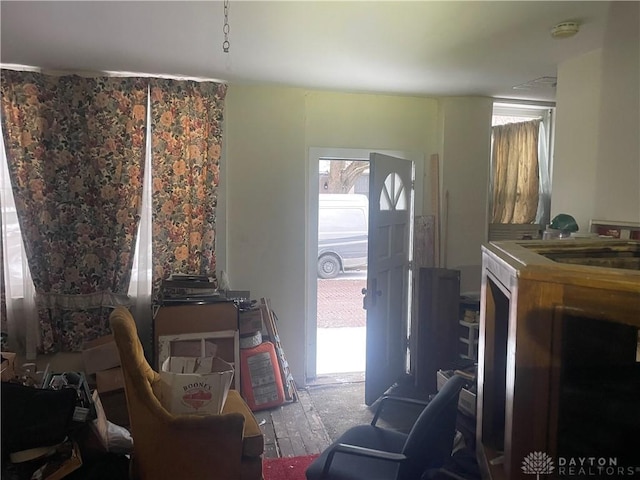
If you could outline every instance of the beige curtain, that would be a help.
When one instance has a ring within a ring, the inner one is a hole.
[[[492,196],[492,223],[503,223],[526,224],[535,222],[538,207],[539,193],[539,176],[538,143],[540,119],[526,122],[509,124],[493,127],[492,168],[493,173]]]

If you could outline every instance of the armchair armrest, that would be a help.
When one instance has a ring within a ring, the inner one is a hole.
[[[421,406],[426,407],[430,401],[426,400],[421,400],[410,398],[404,397],[388,396],[386,395],[381,398],[371,423],[372,426],[375,426],[378,419],[383,410],[385,403],[390,402],[396,402],[401,403]]]
[[[347,444],[340,443],[334,446],[329,452],[322,473],[322,478],[326,477],[328,473],[335,454],[340,453],[353,455],[388,461],[398,463],[405,461],[407,457],[403,454],[399,453],[388,452]]]
[[[205,445],[231,454],[234,450],[240,457],[242,453],[242,447],[244,423],[244,417],[238,413],[231,413],[224,415],[210,415],[206,416],[184,415],[175,415],[165,425],[165,430],[157,433],[161,437],[172,440],[172,445],[185,443],[199,445]]]

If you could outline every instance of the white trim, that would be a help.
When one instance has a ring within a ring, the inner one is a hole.
[[[517,104],[510,105],[495,103],[494,102],[492,114],[494,116],[502,116],[519,117],[535,119],[542,118],[550,112],[554,107],[535,105],[515,105]]]
[[[553,108],[556,106],[556,102],[551,102],[532,100],[515,99],[501,98],[494,98],[494,105],[499,104],[506,106],[512,105],[515,106],[529,106],[532,108],[537,108],[541,107],[548,108]]]

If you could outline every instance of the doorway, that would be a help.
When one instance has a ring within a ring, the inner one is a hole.
[[[316,381],[318,375],[326,375],[331,370],[353,371],[351,358],[355,358],[362,362],[358,369],[362,369],[362,374],[366,368],[366,339],[361,342],[353,341],[347,325],[342,324],[343,328],[331,328],[325,322],[326,330],[319,333],[319,303],[322,299],[319,287],[318,268],[318,218],[320,193],[324,188],[320,173],[320,163],[324,161],[339,160],[369,162],[370,155],[376,151],[366,149],[318,148],[313,147],[309,148],[308,192],[308,221],[306,225],[307,252],[306,351],[306,381]],[[422,215],[424,154],[415,152],[383,151],[376,152],[412,161],[415,166],[415,181],[413,188],[416,200],[414,211],[414,215]],[[357,324],[352,328],[360,328],[359,333],[362,338],[366,337],[366,326],[359,327],[366,317],[366,311],[362,308],[364,299],[361,287],[347,287],[351,297],[348,301],[351,306],[352,318],[359,319]],[[357,281],[366,285],[366,269],[343,272],[340,282]],[[328,301],[337,306],[342,300],[335,290]],[[329,350],[330,360],[325,364],[321,357],[324,351]],[[327,339],[322,336],[326,333],[334,336]],[[346,378],[343,374],[332,378]],[[355,187],[351,193],[357,193]]]
[[[317,375],[328,375],[350,373],[361,373],[365,371],[366,315],[362,301],[362,293],[367,281],[368,233],[368,214],[369,161],[342,159],[320,159],[318,166],[319,183],[318,188],[318,217],[317,311]]]

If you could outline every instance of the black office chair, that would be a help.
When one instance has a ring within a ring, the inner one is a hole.
[[[420,403],[415,400],[397,397],[383,397],[370,425],[362,425],[350,428],[322,453],[308,468],[306,472],[307,480],[409,480],[418,479],[428,470],[440,468],[451,455],[454,437],[459,393],[465,383],[465,378],[454,375],[446,383],[438,393],[427,405],[419,416],[408,434],[375,425],[385,403],[392,401],[399,402]]]

